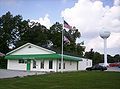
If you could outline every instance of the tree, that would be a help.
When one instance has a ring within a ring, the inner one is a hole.
[[[115,62],[120,62],[120,54],[117,54],[113,57]]]
[[[0,17],[0,49],[1,47],[0,51],[4,53],[7,53],[9,51],[9,47],[12,46],[14,46],[16,43],[20,38],[20,36],[25,29],[25,28],[27,25],[23,23],[25,23],[28,21],[22,21],[22,16],[18,15],[14,16],[9,12],[6,13],[6,14]]]
[[[93,49],[89,49],[91,50],[89,52],[85,52],[85,53],[84,57],[92,60],[93,61],[93,65],[96,64],[104,62],[103,61],[103,55],[102,55],[99,53],[98,52],[94,52]]]
[[[94,52],[94,55],[92,59],[93,60],[93,64],[103,63],[103,55],[102,55],[99,53],[98,52]]]
[[[48,39],[47,35],[48,33],[48,29],[44,26],[39,23],[32,22],[32,24],[28,26],[28,27],[20,37],[20,39],[17,44],[17,46],[23,45],[24,44],[28,42],[41,46],[45,44],[46,44],[46,42]]]
[[[86,58],[93,59],[94,53],[93,48],[92,50],[91,48],[89,52],[85,52],[85,55],[84,55]]]
[[[49,40],[51,40],[53,42],[54,46],[54,48],[58,49],[56,50],[61,50],[62,36],[62,31],[63,27],[62,29],[62,24],[61,24],[58,22],[57,22],[51,26],[49,32],[49,36],[48,34],[49,38],[48,36]]]
[[[0,69],[7,69],[7,60],[4,59],[4,55],[2,58],[0,55]]]

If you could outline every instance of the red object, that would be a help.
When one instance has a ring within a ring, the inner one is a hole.
[[[120,66],[120,63],[110,63],[109,66],[112,67],[116,67]]]

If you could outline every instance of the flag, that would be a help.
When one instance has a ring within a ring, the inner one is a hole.
[[[70,43],[69,39],[65,36],[64,37],[64,43],[67,44],[65,43],[69,44],[70,44]]]
[[[70,29],[72,29],[72,25],[71,27],[64,19],[64,27]]]

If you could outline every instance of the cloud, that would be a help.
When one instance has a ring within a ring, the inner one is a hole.
[[[94,0],[94,2],[91,0],[78,0],[78,2],[71,8],[67,8],[61,12],[62,17],[64,17],[67,22],[72,25],[77,27],[81,33],[82,35],[83,36],[79,39],[77,39],[77,42],[81,42],[79,41],[84,40],[85,42],[86,47],[86,51],[90,50],[92,48],[96,51],[98,51],[102,53],[104,53],[100,50],[103,49],[103,41],[99,36],[99,32],[104,28],[105,30],[109,30],[111,32],[111,36],[108,39],[108,48],[110,49],[114,49],[114,51],[116,50],[116,54],[119,48],[120,50],[120,42],[118,44],[118,40],[120,41],[120,1],[118,0],[114,0],[114,5],[111,7],[107,6],[103,6],[103,2],[102,2],[99,0]],[[114,48],[116,48],[115,50]],[[112,50],[111,53],[112,54]],[[115,55],[115,52],[114,53]]]
[[[32,21],[40,23],[40,24],[46,26],[49,30],[50,25],[51,27],[51,22],[49,18],[49,15],[47,13],[44,18],[40,18],[37,20],[30,20]]]
[[[116,6],[120,6],[120,1],[118,0],[114,0],[114,5]]]

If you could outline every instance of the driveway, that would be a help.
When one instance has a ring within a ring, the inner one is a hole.
[[[24,71],[14,70],[10,70],[0,69],[0,79],[3,78],[8,78],[17,77],[17,76],[21,77],[29,75],[36,75],[37,73],[37,75],[41,74],[45,74],[45,72],[30,72]]]

